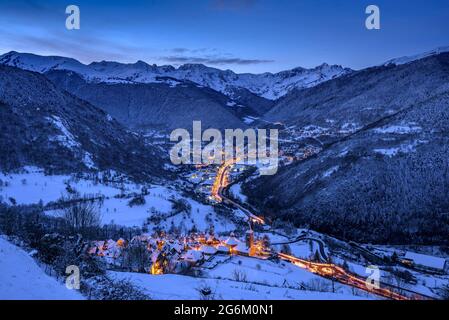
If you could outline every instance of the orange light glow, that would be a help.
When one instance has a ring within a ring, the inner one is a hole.
[[[161,275],[163,274],[163,270],[159,263],[157,262],[156,262],[152,264],[151,269],[151,274],[154,275]]]

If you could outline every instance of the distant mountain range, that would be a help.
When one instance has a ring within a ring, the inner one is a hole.
[[[297,68],[277,73],[249,74],[237,74],[232,71],[216,69],[200,64],[185,64],[176,69],[169,65],[164,66],[150,65],[142,61],[131,64],[127,64],[106,61],[96,62],[86,65],[74,59],[54,56],[40,56],[27,53],[10,52],[0,56],[0,64],[3,64],[41,73],[57,70],[63,70],[75,72],[88,82],[93,83],[151,83],[164,83],[169,78],[180,80],[187,80],[201,86],[207,87],[222,93],[232,98],[236,89],[245,89],[261,97],[272,100],[280,98],[295,88],[306,88],[351,72],[353,70],[341,66],[324,64],[312,69]],[[171,85],[176,86],[178,82],[174,81]]]
[[[193,120],[202,120],[205,127],[232,128],[274,124],[282,128],[281,133],[290,143],[317,147],[321,151],[307,158],[281,168],[276,175],[253,179],[242,187],[250,202],[267,216],[277,217],[339,237],[360,241],[405,244],[417,243],[432,244],[448,243],[449,221],[449,48],[441,48],[424,54],[391,60],[383,64],[357,71],[325,65],[309,70],[299,68],[275,74],[241,75],[200,65],[185,65],[176,69],[170,66],[152,66],[142,62],[131,64],[103,62],[84,65],[73,59],[57,57],[47,57],[11,52],[0,57],[0,169],[6,171],[29,165],[43,167],[52,172],[112,169],[136,178],[146,180],[170,174],[164,171],[167,153],[142,140],[134,130],[190,128]]]

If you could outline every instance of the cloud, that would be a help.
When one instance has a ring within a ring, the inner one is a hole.
[[[275,62],[274,60],[262,59],[249,59],[236,57],[230,53],[222,52],[216,48],[197,48],[193,49],[180,47],[165,50],[167,55],[157,57],[156,59],[168,63],[176,65],[189,63],[213,65],[251,65],[269,63]]]
[[[59,55],[76,58],[82,62],[87,63],[100,60],[129,60],[129,52],[139,52],[142,48],[122,44],[109,41],[95,36],[77,35],[74,33],[70,36],[65,33],[49,33],[38,35],[29,35],[33,32],[13,32],[4,29],[0,29],[0,37],[3,43],[0,46],[0,50],[7,48],[18,51],[30,52],[38,54],[44,54]]]
[[[271,63],[275,60],[253,59],[245,59],[233,57],[210,57],[188,56],[169,56],[167,57],[161,57],[160,59],[170,63],[177,64],[195,63],[196,64],[219,65],[252,65],[256,64]]]
[[[171,49],[172,52],[177,53],[185,53],[190,51],[189,49],[185,48],[175,48]]]

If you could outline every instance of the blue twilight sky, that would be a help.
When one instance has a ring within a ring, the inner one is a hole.
[[[391,58],[423,52],[441,46],[449,46],[449,0],[221,0],[170,0],[114,1],[74,0],[60,1],[52,0],[34,1],[14,0],[6,1],[0,0],[0,54],[13,50],[48,55],[59,55],[73,57],[85,63],[103,60],[113,60],[125,62],[145,61],[149,63],[178,65],[185,63],[202,63],[223,69],[231,69],[238,72],[250,72],[279,71],[299,66],[313,67],[322,63],[339,64],[356,69],[381,63]],[[71,4],[79,5],[81,13],[81,30],[65,30],[65,7]],[[370,4],[379,5],[381,12],[381,30],[366,30],[365,25],[365,7]]]

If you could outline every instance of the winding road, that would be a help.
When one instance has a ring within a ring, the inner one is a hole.
[[[371,285],[368,280],[345,270],[341,267],[332,263],[314,262],[298,258],[294,256],[279,252],[275,254],[277,257],[325,278],[347,285],[351,286],[364,291],[386,298],[397,300],[423,299],[434,299],[410,290],[379,282],[379,286]],[[230,169],[235,162],[231,160],[226,160],[219,168],[211,191],[211,195],[217,202],[221,202],[239,209],[246,214],[250,222],[266,225],[264,219],[255,215],[247,209],[226,196],[225,191],[229,184],[229,179],[228,175]],[[328,257],[325,251],[325,243],[320,239],[308,237],[299,237],[291,241],[285,242],[285,244],[291,244],[303,240],[311,240],[315,241],[319,244],[321,259],[328,260]],[[395,291],[406,292],[410,295],[401,294]],[[275,244],[284,244],[280,242]]]

